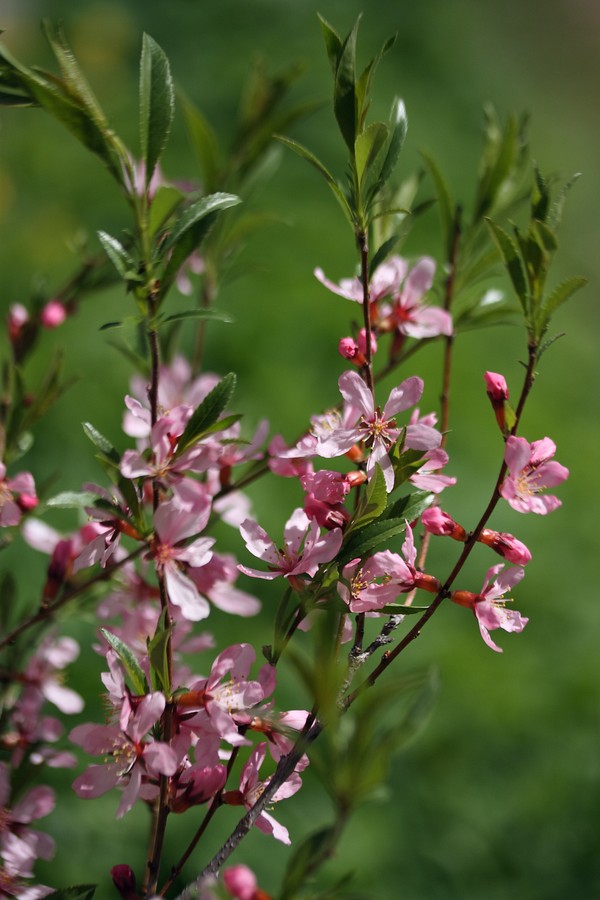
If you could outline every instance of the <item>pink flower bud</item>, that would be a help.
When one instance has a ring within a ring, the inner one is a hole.
[[[120,864],[114,866],[111,870],[111,876],[116,889],[124,900],[138,900],[138,896],[136,888],[136,880],[135,875],[129,866],[125,864]]]
[[[25,512],[31,511],[32,509],[36,508],[39,502],[37,496],[25,493],[22,493],[18,499],[18,504],[22,511]]]
[[[431,507],[423,512],[421,519],[424,526],[429,533],[441,536],[448,536],[456,540],[463,542],[467,539],[467,534],[464,528],[453,520],[451,516],[437,507]]]
[[[484,529],[479,536],[478,540],[482,543],[488,546],[504,558],[513,563],[520,565],[526,565],[531,559],[531,554],[528,548],[511,534]]]
[[[497,403],[503,404],[509,397],[509,391],[505,380],[503,376],[497,373],[489,372],[485,372],[484,377],[486,382],[487,392],[493,405]]]
[[[225,886],[230,894],[237,900],[254,900],[257,890],[257,879],[253,872],[246,866],[241,863],[224,871],[223,875],[223,879]]]
[[[18,339],[21,333],[23,326],[29,321],[29,314],[26,308],[22,304],[16,303],[10,306],[7,322],[9,339],[14,344]]]
[[[364,355],[360,350],[358,345],[351,337],[347,337],[341,339],[338,345],[338,351],[342,357],[349,360],[358,366],[362,366],[366,364],[366,359]]]
[[[67,316],[66,308],[59,300],[50,300],[44,307],[40,315],[40,321],[43,327],[47,329],[52,329],[61,325],[65,320]]]

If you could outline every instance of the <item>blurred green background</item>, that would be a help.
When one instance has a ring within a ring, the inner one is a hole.
[[[591,280],[585,291],[558,313],[554,330],[567,333],[546,356],[522,426],[530,441],[550,434],[572,476],[558,491],[564,507],[546,519],[499,509],[492,525],[516,533],[535,554],[515,604],[531,620],[523,636],[501,635],[503,656],[484,647],[472,618],[457,607],[442,608],[401,663],[406,669],[436,663],[441,685],[439,700],[425,732],[395,759],[388,790],[352,821],[336,856],[322,873],[325,884],[351,869],[351,888],[370,898],[490,900],[559,900],[600,896],[600,865],[597,846],[600,809],[598,689],[600,614],[597,568],[599,479],[598,326],[600,124],[597,103],[600,9],[593,0],[426,1],[421,4],[324,0],[320,3],[264,0],[97,2],[85,0],[3,0],[0,23],[11,52],[30,64],[51,61],[37,25],[42,16],[64,20],[67,35],[115,128],[132,148],[137,148],[137,72],[142,31],[148,31],[165,49],[178,82],[227,143],[244,81],[258,54],[275,70],[301,58],[307,69],[294,91],[298,101],[329,97],[329,71],[316,15],[317,9],[344,35],[362,9],[358,56],[364,64],[393,31],[400,36],[376,78],[373,116],[386,117],[394,94],[405,98],[409,120],[408,138],[397,176],[404,177],[419,165],[419,149],[433,152],[459,197],[469,206],[475,178],[484,102],[492,101],[502,118],[512,110],[532,112],[531,151],[544,173],[582,174],[567,203],[555,281],[577,273]],[[351,236],[324,184],[305,163],[284,152],[280,167],[256,204],[278,214],[283,222],[251,240],[244,256],[253,273],[224,287],[218,304],[234,313],[236,326],[215,325],[210,334],[206,367],[239,374],[236,405],[252,424],[265,417],[291,441],[310,414],[337,399],[336,377],[344,367],[335,350],[354,310],[319,286],[310,274],[318,264],[334,279],[351,274],[355,261]],[[76,265],[72,243],[83,229],[94,243],[97,228],[116,233],[127,224],[125,206],[97,162],[39,110],[20,110],[0,114],[0,253],[3,307],[60,285]],[[128,444],[119,429],[130,369],[98,326],[122,315],[127,299],[113,291],[86,300],[77,318],[43,339],[43,350],[28,371],[34,384],[57,347],[66,346],[66,372],[78,379],[39,428],[26,466],[55,489],[78,488],[82,481],[102,477],[78,423],[89,418],[122,449]],[[444,506],[469,528],[493,485],[500,447],[483,387],[483,370],[503,371],[516,388],[526,345],[519,329],[470,333],[457,341],[459,396],[455,398],[448,473],[460,476],[459,486],[444,496]],[[65,797],[46,824],[59,843],[54,863],[38,866],[39,880],[55,886],[84,881],[101,883],[98,897],[111,897],[108,868],[119,861],[141,869],[145,846],[145,811],[114,821],[115,795],[90,804],[76,799],[69,788],[72,772],[51,773]],[[328,807],[317,781],[308,779],[301,796],[276,810],[295,841],[328,818]],[[293,135],[341,173],[345,156],[328,106],[293,129]],[[260,833],[252,834],[237,858],[252,863],[265,890],[275,890],[287,852]],[[278,535],[295,493],[263,483],[251,492],[258,519]],[[16,545],[3,554],[20,581],[22,602],[38,596],[45,560]],[[179,118],[163,164],[167,177],[196,179],[198,174]],[[87,686],[88,717],[100,716],[99,661],[88,652],[72,669],[74,680]],[[434,209],[412,232],[404,253],[442,255]],[[427,379],[423,410],[437,406],[440,367],[434,347],[416,359],[416,371]],[[221,640],[238,639],[233,621],[215,612],[208,625]],[[490,560],[478,555],[463,586],[477,591]],[[84,612],[71,631],[89,645],[94,623]],[[441,549],[428,570],[442,576],[452,552]],[[244,625],[244,635],[264,643],[263,620]],[[168,846],[174,855],[188,826],[182,819]],[[236,819],[232,817],[208,839],[215,844]],[[203,866],[212,846],[196,860]]]

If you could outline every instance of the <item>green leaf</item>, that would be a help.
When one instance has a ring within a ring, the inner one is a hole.
[[[389,132],[387,127],[384,123],[378,122],[373,122],[367,129],[357,136],[354,147],[355,158],[356,162],[356,171],[359,184],[362,184],[370,169],[384,145],[387,139]]]
[[[346,542],[354,533],[379,517],[385,509],[387,504],[387,493],[384,475],[380,466],[376,465],[374,475],[368,483],[354,516],[345,533]]]
[[[338,557],[338,561],[343,564],[354,558],[362,558],[372,553],[375,549],[383,544],[388,544],[392,539],[404,533],[406,529],[406,518],[385,518],[372,522],[359,530],[353,532],[349,540],[343,545]]]
[[[140,105],[140,137],[142,158],[145,162],[145,178],[148,185],[168,140],[174,115],[174,88],[168,59],[158,44],[148,35],[144,33],[140,67],[139,97]]]
[[[383,263],[400,238],[400,234],[394,234],[384,242],[372,256],[369,263],[369,277],[370,279],[378,266]]]
[[[162,228],[185,198],[182,192],[172,186],[162,185],[157,189],[152,198],[150,209],[149,232],[153,236]]]
[[[168,322],[189,319],[199,319],[221,321],[225,323],[231,323],[235,321],[233,317],[228,313],[224,311],[211,308],[200,308],[179,312],[165,317],[163,321]]]
[[[218,212],[237,205],[241,202],[237,196],[225,193],[215,193],[202,198],[185,207],[173,225],[172,230],[161,248],[164,255],[170,254],[162,276],[160,293],[161,299],[165,296],[183,263],[199,245],[211,227]]]
[[[447,253],[449,253],[451,245],[454,225],[455,205],[446,181],[440,169],[435,161],[428,153],[421,151],[425,164],[434,184],[442,225],[444,241]]]
[[[116,464],[120,462],[120,457],[118,453],[107,438],[100,432],[89,422],[84,422],[82,425],[84,433],[93,444],[109,459]]]
[[[119,638],[104,628],[100,628],[101,633],[117,654],[122,663],[129,678],[134,693],[139,696],[150,693],[150,689],[145,675],[133,651]]]
[[[168,648],[173,626],[165,627],[166,615],[166,610],[163,610],[159,619],[154,636],[147,641],[148,652],[150,663],[150,671],[151,679],[154,690],[162,691],[170,697],[171,687],[169,673],[169,657]]]
[[[57,890],[46,896],[54,899],[52,900],[93,900],[97,885],[85,884],[72,886]]]
[[[221,164],[219,145],[216,134],[200,111],[187,97],[180,93],[180,100],[183,111],[186,128],[192,148],[200,164],[203,178],[203,182],[207,191],[214,191],[218,184],[218,175]]]
[[[529,291],[523,263],[516,244],[509,234],[500,226],[487,218],[486,222],[497,245],[501,256],[526,317],[528,313],[529,303],[528,304]]]
[[[419,517],[423,511],[433,503],[435,496],[433,493],[421,491],[416,491],[399,499],[388,507],[382,517],[382,519],[393,518],[402,518],[409,522],[411,522]]]
[[[60,66],[63,76],[72,93],[88,111],[100,128],[107,129],[108,125],[105,115],[102,110],[74,55],[67,43],[64,34],[60,28],[54,29],[49,20],[42,20],[42,30],[52,49]]]
[[[236,378],[235,373],[229,373],[216,385],[194,412],[187,425],[178,443],[177,454],[179,454],[199,440],[202,435],[215,423],[231,399],[235,388]]]
[[[474,207],[473,224],[477,223],[491,211],[495,205],[502,186],[510,177],[514,164],[518,158],[519,142],[519,124],[516,116],[510,116],[502,133],[492,112],[488,109],[486,113],[486,141],[482,156],[482,168]]]
[[[542,328],[546,325],[557,308],[569,299],[579,290],[585,286],[588,282],[586,278],[574,276],[559,284],[541,306],[542,322]]]
[[[390,117],[390,122],[392,127],[388,147],[378,179],[378,185],[381,186],[386,183],[393,171],[396,165],[402,149],[407,132],[408,124],[404,102],[400,98],[396,98],[393,104]]]
[[[327,53],[334,77],[336,72],[338,61],[342,52],[343,46],[341,38],[328,22],[318,13],[317,14],[321,25]]]
[[[286,137],[277,134],[273,136],[286,146],[291,149],[314,166],[326,180],[334,195],[340,204],[349,222],[352,224],[353,217],[351,209],[342,189],[337,181],[320,160],[309,150],[302,145]]]
[[[91,492],[84,492],[66,491],[60,493],[49,499],[46,503],[47,506],[53,508],[66,508],[84,509],[85,507],[92,506],[97,498],[97,495]]]
[[[337,62],[334,83],[334,113],[343,138],[353,157],[358,127],[358,117],[355,66],[357,32],[360,21],[359,15],[351,31],[343,43]]]
[[[113,264],[115,268],[124,280],[129,282],[133,280],[138,281],[142,280],[136,271],[136,266],[133,259],[118,240],[105,232],[98,230],[97,235],[107,255]]]

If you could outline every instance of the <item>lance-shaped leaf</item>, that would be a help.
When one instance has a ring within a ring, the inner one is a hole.
[[[160,297],[163,298],[174,280],[182,264],[199,245],[213,223],[218,212],[237,205],[241,202],[239,197],[226,193],[217,193],[199,199],[183,209],[173,225],[171,232],[164,243],[162,249],[165,254],[170,254],[161,279]]]
[[[64,34],[60,28],[54,28],[48,20],[44,20],[42,24],[42,30],[55,55],[66,83],[70,91],[87,110],[91,116],[101,129],[108,129],[106,117],[65,38]]]
[[[335,75],[339,58],[342,52],[343,44],[341,39],[333,27],[318,13],[326,48],[327,55],[332,69],[333,75]]]
[[[325,166],[312,152],[302,145],[288,138],[281,135],[275,135],[275,138],[291,149],[314,166],[325,179],[344,212],[348,220],[352,225],[353,218],[352,211],[344,193],[338,182]]]
[[[226,323],[231,323],[235,320],[230,314],[222,310],[218,310],[213,308],[197,308],[172,314],[164,318],[164,322],[170,322],[191,319],[199,319],[215,321],[220,321]]]
[[[213,388],[200,405],[194,412],[178,442],[177,454],[181,453],[190,446],[197,442],[208,429],[215,424],[229,402],[235,389],[236,377],[234,373],[229,373]]]
[[[93,493],[84,491],[80,492],[72,491],[66,491],[58,494],[48,500],[46,506],[54,508],[68,508],[81,509],[93,505],[98,496]]]
[[[150,664],[150,674],[153,690],[161,691],[170,697],[171,689],[169,670],[169,657],[168,648],[173,628],[172,624],[166,627],[166,610],[163,610],[158,622],[154,636],[147,641],[148,653]]]
[[[356,172],[359,184],[363,182],[369,173],[373,164],[381,151],[387,139],[389,132],[387,127],[384,123],[378,122],[374,122],[369,126],[356,138],[354,150],[355,150]]]
[[[97,885],[87,884],[82,884],[59,889],[46,896],[50,896],[55,900],[92,900],[96,891]]]
[[[119,240],[103,231],[98,231],[97,235],[107,255],[122,278],[128,282],[141,280],[136,271],[136,266],[134,260],[120,242]]]
[[[379,176],[378,181],[379,186],[385,184],[391,175],[396,165],[402,149],[407,132],[408,126],[408,122],[404,102],[399,98],[395,98],[390,115],[391,132],[387,150]]]
[[[540,309],[540,327],[544,331],[556,309],[573,296],[579,290],[587,284],[587,278],[574,276],[559,284],[543,302]]]
[[[529,291],[524,266],[516,244],[509,234],[500,226],[490,220],[486,220],[487,224],[498,247],[499,251],[525,315],[527,317],[529,313]]]
[[[128,645],[123,642],[120,638],[113,634],[105,628],[101,628],[100,630],[105,639],[115,651],[121,661],[130,680],[131,686],[136,695],[145,695],[149,693],[150,689],[145,675],[134,653]]]
[[[355,66],[357,33],[360,20],[360,15],[352,30],[343,43],[336,66],[334,84],[334,113],[343,138],[353,157],[359,119],[359,111],[357,107],[356,82]]]
[[[85,434],[88,438],[101,452],[103,456],[117,466],[120,461],[120,456],[109,440],[89,422],[83,422],[82,426]]]
[[[368,483],[354,516],[345,533],[345,538],[347,542],[351,535],[376,519],[382,514],[386,507],[387,501],[387,491],[385,481],[381,467],[376,464],[374,475]]]
[[[145,163],[146,186],[150,183],[155,168],[168,141],[174,114],[174,88],[168,59],[159,45],[148,35],[144,33],[140,67],[139,97],[140,101],[140,137],[142,157]]]
[[[218,185],[218,175],[221,165],[221,156],[217,136],[203,115],[187,97],[179,93],[179,97],[183,111],[185,123],[191,145],[201,167],[204,185],[208,191],[213,191]]]
[[[454,220],[455,216],[455,205],[450,192],[447,182],[435,160],[427,153],[422,150],[421,154],[434,184],[442,226],[445,248],[449,256],[452,241]]]

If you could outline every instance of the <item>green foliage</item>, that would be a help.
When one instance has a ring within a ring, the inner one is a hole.
[[[100,629],[103,636],[117,654],[123,665],[130,682],[134,694],[141,696],[149,693],[150,689],[145,675],[139,664],[135,655],[131,648],[117,636],[113,634],[105,628]]]
[[[217,421],[231,399],[235,388],[236,378],[235,373],[229,373],[213,388],[194,412],[188,422],[185,429],[178,442],[177,454],[180,454],[198,441]]]
[[[54,891],[47,896],[54,898],[54,900],[90,900],[94,897],[97,885],[82,884],[80,885],[72,886]]]
[[[145,181],[148,186],[168,140],[174,116],[174,87],[168,59],[157,43],[148,35],[144,33],[140,67],[140,82],[139,86],[140,108],[140,141],[142,158],[145,164]]]

